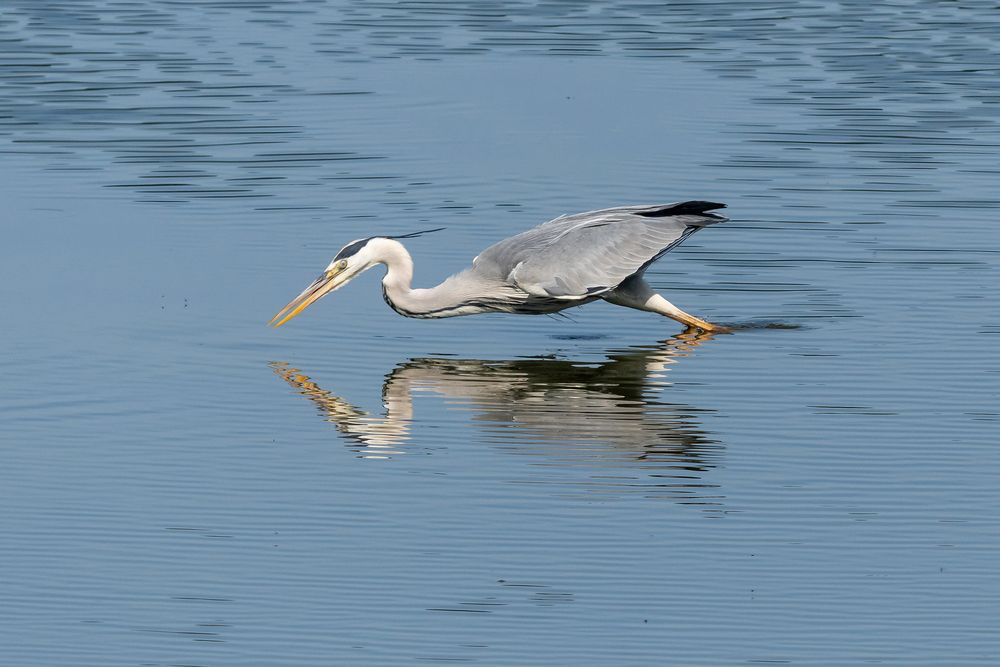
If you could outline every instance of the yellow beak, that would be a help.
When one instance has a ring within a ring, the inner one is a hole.
[[[268,323],[276,329],[295,317],[309,306],[330,292],[335,290],[347,282],[342,276],[342,270],[334,268],[323,273],[299,295],[283,308]]]

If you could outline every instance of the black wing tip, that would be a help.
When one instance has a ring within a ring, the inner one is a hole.
[[[680,215],[695,215],[704,214],[709,211],[717,209],[726,208],[726,204],[722,203],[697,200],[693,200],[679,203],[655,207],[636,213],[644,217],[664,217]]]

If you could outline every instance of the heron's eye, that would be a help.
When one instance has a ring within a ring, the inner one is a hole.
[[[342,270],[346,268],[348,264],[347,260],[340,260],[337,265],[338,270]]]

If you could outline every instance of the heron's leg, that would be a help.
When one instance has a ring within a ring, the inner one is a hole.
[[[731,330],[726,327],[705,321],[682,310],[655,292],[642,278],[632,277],[604,297],[606,301],[619,305],[660,314],[680,322],[690,328],[697,328],[707,332],[718,332],[723,333]]]
[[[658,313],[682,323],[688,326],[700,329],[707,332],[726,332],[730,329],[721,325],[710,323],[682,310],[658,294],[654,293],[644,304],[642,309]]]

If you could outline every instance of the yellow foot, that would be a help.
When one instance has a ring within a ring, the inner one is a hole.
[[[684,312],[680,312],[667,315],[687,326],[688,330],[694,329],[712,333],[732,333],[732,329],[725,326],[708,322]]]

